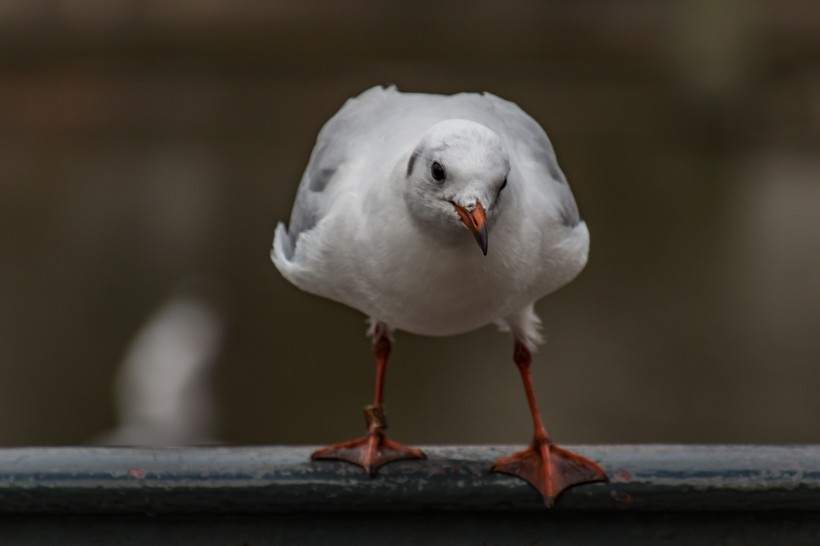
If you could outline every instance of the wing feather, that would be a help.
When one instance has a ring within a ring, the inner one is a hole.
[[[328,212],[334,194],[332,190],[339,178],[338,173],[355,155],[355,151],[362,143],[362,137],[366,133],[367,123],[377,118],[379,109],[383,109],[389,97],[399,95],[394,86],[388,87],[376,86],[358,96],[347,100],[343,106],[322,128],[298,188],[288,227],[278,226],[274,243],[274,254],[278,246],[288,260],[292,259],[300,236],[314,227]],[[278,245],[276,241],[278,237],[283,237]]]

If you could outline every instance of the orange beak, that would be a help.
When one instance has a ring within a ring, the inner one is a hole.
[[[488,245],[488,236],[486,224],[486,216],[484,208],[480,203],[476,203],[475,207],[472,212],[457,204],[453,204],[463,223],[473,234],[484,255],[486,256]]]

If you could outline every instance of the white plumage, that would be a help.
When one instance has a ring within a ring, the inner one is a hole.
[[[532,348],[540,339],[533,303],[572,280],[586,265],[590,237],[546,134],[534,120],[513,103],[485,93],[448,96],[400,93],[394,88],[375,87],[350,100],[322,128],[298,190],[289,226],[278,224],[270,257],[284,277],[301,289],[347,304],[369,316],[373,321],[413,333],[434,336],[458,334],[495,322]],[[454,202],[470,209],[480,202],[486,211],[490,245],[486,256],[477,250],[453,207]],[[447,178],[438,182],[431,177],[431,162],[443,163]]]

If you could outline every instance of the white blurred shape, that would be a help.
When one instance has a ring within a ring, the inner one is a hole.
[[[115,381],[115,393],[120,425],[112,432],[102,436],[96,442],[111,445],[186,445],[216,442],[214,401],[211,387],[214,364],[221,348],[225,327],[223,317],[212,304],[202,297],[186,294],[173,299],[158,310],[131,342]]]

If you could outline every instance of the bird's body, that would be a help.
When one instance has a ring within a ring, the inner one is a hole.
[[[521,373],[536,432],[529,449],[497,461],[494,470],[519,476],[538,488],[548,506],[564,488],[579,483],[607,479],[599,465],[560,448],[550,441],[538,411],[530,375],[531,351],[540,340],[534,302],[571,281],[586,265],[590,237],[545,131],[516,104],[489,94],[428,95],[399,93],[395,88],[376,87],[349,101],[323,126],[300,184],[288,227],[278,224],[270,257],[284,277],[301,289],[346,304],[367,314],[371,321],[377,367],[374,403],[365,408],[369,432],[362,438],[315,451],[313,459],[340,459],[363,466],[368,472],[395,460],[425,458],[421,451],[389,440],[384,433],[383,388],[392,328],[429,336],[446,336],[470,331],[495,322],[515,339],[514,360]],[[470,232],[482,253],[472,245]]]
[[[507,327],[527,329],[528,343],[531,347],[537,334],[531,307],[536,300],[570,282],[583,268],[587,259],[589,236],[546,134],[535,121],[514,104],[489,94],[463,94],[451,96],[400,93],[393,88],[374,88],[347,103],[323,128],[299,188],[289,231],[281,223],[277,230],[271,257],[286,278],[301,289],[348,305],[391,327],[421,335],[440,336],[459,334],[497,321]],[[509,183],[497,205],[504,208],[489,226],[493,249],[486,257],[475,251],[472,240],[465,237],[440,237],[430,231],[417,228],[402,196],[409,159],[422,136],[432,125],[452,118],[477,122],[498,134],[510,157]]]

